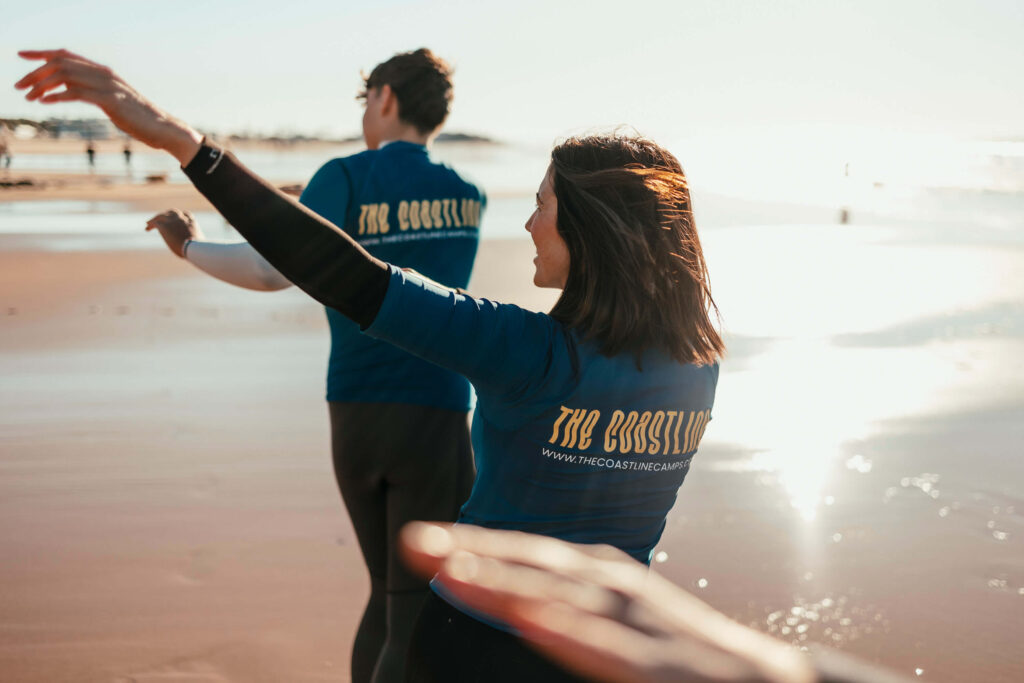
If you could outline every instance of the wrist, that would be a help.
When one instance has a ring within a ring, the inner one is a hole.
[[[197,131],[186,124],[175,122],[174,131],[163,148],[178,160],[182,168],[188,165],[197,154],[202,144],[203,136]]]

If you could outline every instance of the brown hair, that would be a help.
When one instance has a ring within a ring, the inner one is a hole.
[[[368,91],[388,85],[397,98],[400,119],[416,127],[421,133],[428,134],[440,127],[448,115],[453,97],[452,75],[453,69],[449,64],[424,47],[414,51],[397,54],[374,68],[368,76],[363,75],[364,87],[356,99],[365,99]]]
[[[711,364],[724,354],[725,345],[710,316],[719,312],[711,296],[708,271],[693,219],[686,176],[676,157],[652,141],[642,138],[615,134],[571,138],[554,147],[551,154],[552,185],[557,199],[557,229],[569,248],[570,267],[566,285],[550,314],[560,322],[579,331],[585,340],[596,340],[603,355],[633,352],[639,365],[643,352],[652,347],[662,350],[681,362]]]

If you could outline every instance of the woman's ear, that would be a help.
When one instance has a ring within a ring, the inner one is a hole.
[[[398,109],[398,103],[397,98],[393,91],[387,83],[380,87],[381,115],[387,118],[393,114],[397,117]]]

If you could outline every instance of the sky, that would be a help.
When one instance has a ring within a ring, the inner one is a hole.
[[[120,0],[96,1],[32,0],[0,13],[0,80],[12,85],[30,66],[15,55],[16,49],[64,47],[111,66],[139,91],[175,115],[207,131],[349,135],[359,132],[360,105],[354,100],[361,74],[396,52],[427,46],[455,64],[456,97],[448,129],[545,146],[566,134],[627,124],[656,139],[741,134],[803,127],[862,128],[988,139],[1024,139],[1024,4],[1017,0],[858,0],[774,1],[696,0],[611,2],[451,0],[351,2],[347,0],[143,3]],[[43,106],[26,102],[11,86],[0,89],[0,117],[94,116],[96,111],[81,105]]]

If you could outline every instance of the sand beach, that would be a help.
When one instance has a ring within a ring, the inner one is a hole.
[[[261,295],[225,286],[166,253],[155,234],[116,248],[68,246],[60,235],[0,233],[0,680],[23,682],[347,681],[350,645],[369,585],[331,473],[323,380],[328,337],[322,308],[295,289]],[[1024,360],[1024,247],[993,238],[954,239],[896,225],[808,225],[710,228],[703,237],[731,351],[722,370],[713,420],[668,524],[653,567],[739,621],[801,646],[822,642],[923,680],[1011,682],[1024,676],[1021,624],[1024,613]],[[103,177],[68,173],[59,187],[0,190],[0,202],[109,201],[139,213],[173,207],[211,211],[188,185],[105,182]],[[545,311],[554,295],[531,287],[533,246],[524,239],[484,239],[471,292]],[[39,182],[62,178],[32,171]]]

